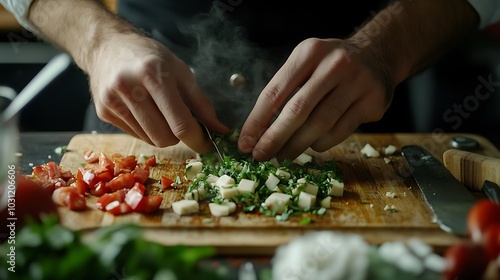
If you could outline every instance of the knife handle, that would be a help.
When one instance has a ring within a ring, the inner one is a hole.
[[[448,168],[455,178],[462,182],[466,186],[472,190],[478,191],[482,190],[484,181],[488,180],[500,185],[500,159],[456,149],[451,149],[443,152],[443,163]]]

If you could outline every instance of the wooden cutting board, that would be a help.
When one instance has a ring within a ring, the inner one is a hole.
[[[183,191],[168,191],[163,194],[164,198],[160,211],[149,215],[134,213],[121,216],[114,216],[96,209],[95,204],[96,198],[91,196],[87,200],[88,210],[81,212],[72,212],[65,208],[59,208],[62,224],[74,230],[81,230],[90,236],[94,229],[118,223],[132,223],[144,226],[144,234],[148,239],[167,245],[181,244],[192,245],[209,245],[217,247],[220,254],[273,254],[275,248],[308,231],[317,230],[335,230],[361,234],[369,243],[378,244],[388,241],[403,240],[415,236],[439,249],[444,248],[457,241],[459,237],[443,232],[433,221],[433,214],[426,204],[418,187],[413,179],[399,150],[403,145],[414,144],[423,146],[441,160],[443,152],[450,148],[449,140],[457,134],[354,134],[341,144],[324,153],[307,152],[323,159],[334,159],[342,171],[345,184],[344,197],[332,199],[332,207],[321,217],[313,216],[313,223],[305,225],[299,224],[300,216],[284,222],[277,222],[274,217],[267,217],[256,214],[237,213],[231,216],[218,218],[205,214],[179,217],[171,209],[171,203],[182,198]],[[68,152],[64,154],[60,164],[65,168],[76,172],[83,162],[83,151],[91,150],[108,154],[119,153],[126,155],[155,155],[158,160],[168,159],[171,165],[161,164],[152,169],[150,177],[156,180],[169,169],[169,176],[182,175],[183,169],[181,165],[185,160],[196,155],[183,144],[161,149],[151,146],[139,140],[124,134],[81,134],[74,137],[67,146]],[[382,156],[378,158],[366,158],[359,152],[367,142],[380,151],[388,145],[394,145],[399,149],[391,158],[391,162],[386,163]],[[480,136],[471,134],[459,134],[474,138],[480,143],[480,149],[474,152],[494,157],[500,157],[499,151],[486,139]],[[386,192],[396,193],[396,197],[387,197]],[[383,210],[386,206],[393,207],[396,211]],[[211,218],[212,222],[207,223],[205,218]]]

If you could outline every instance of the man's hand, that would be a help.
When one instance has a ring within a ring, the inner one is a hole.
[[[280,159],[293,159],[309,147],[321,152],[333,147],[348,137],[360,124],[379,120],[387,109],[391,100],[393,88],[387,89],[382,77],[386,74],[374,73],[374,67],[367,67],[368,60],[362,60],[360,56],[354,55],[345,47],[347,43],[337,39],[322,40],[318,39],[307,39],[297,46],[283,66],[276,74],[262,92],[254,108],[243,126],[238,146],[242,152],[251,152],[256,160],[263,161],[276,156]],[[272,121],[277,114],[276,120]]]
[[[191,113],[196,115],[215,131],[222,132],[227,132],[227,128],[217,120],[215,111],[207,97],[201,92],[189,67],[162,45],[154,40],[137,34],[116,34],[104,43],[95,56],[88,73],[90,77],[91,87],[98,116],[103,120],[115,125],[124,131],[156,146],[163,147],[176,144],[180,140],[197,152],[205,152],[212,148],[211,143],[207,141],[203,131]]]

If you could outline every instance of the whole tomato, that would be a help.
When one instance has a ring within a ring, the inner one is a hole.
[[[12,234],[12,230],[17,231],[25,224],[27,219],[30,218],[36,221],[40,221],[41,216],[44,214],[51,214],[56,215],[58,214],[56,205],[52,201],[51,196],[48,191],[36,182],[22,175],[18,175],[16,179],[16,189],[14,199],[10,201],[10,205],[0,211],[0,221],[6,221],[6,226],[2,226],[0,229],[0,242],[4,241]],[[16,218],[14,220],[8,218]],[[7,197],[10,196],[8,192]],[[13,226],[9,227],[12,223]]]

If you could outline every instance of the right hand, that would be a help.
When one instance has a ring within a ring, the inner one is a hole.
[[[193,113],[212,130],[221,133],[227,132],[228,128],[218,120],[213,106],[197,85],[195,78],[188,66],[161,44],[155,40],[136,34],[120,34],[110,36],[97,50],[87,69],[90,79],[90,85],[98,117],[102,120],[111,123],[127,133],[141,139],[150,144],[160,147],[171,146],[181,141],[196,152],[201,153],[209,151],[212,147],[199,124],[193,116]]]

